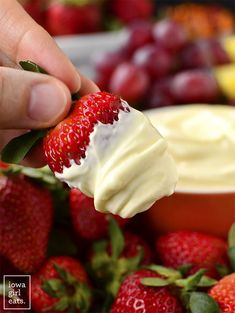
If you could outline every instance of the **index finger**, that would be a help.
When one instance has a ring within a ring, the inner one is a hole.
[[[75,68],[69,59],[63,53],[49,34],[41,27],[27,14],[16,0],[1,0],[0,11],[0,50],[4,52],[10,59],[18,64],[22,60],[30,60],[36,63],[46,70],[49,73],[62,81],[67,85],[71,92],[75,92],[79,90],[81,85],[81,79]]]

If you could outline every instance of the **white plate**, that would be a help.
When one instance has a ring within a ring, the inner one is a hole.
[[[115,50],[122,45],[125,41],[127,37],[127,31],[125,30],[120,31],[101,33],[94,34],[69,36],[55,37],[56,42],[59,46],[72,61],[79,70],[90,78],[94,77],[94,70],[92,64],[92,60],[95,54],[105,51],[111,51]]]

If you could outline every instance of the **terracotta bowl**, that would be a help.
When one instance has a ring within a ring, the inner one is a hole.
[[[177,190],[172,196],[164,198],[158,201],[147,211],[142,215],[146,222],[154,233],[164,233],[169,231],[182,230],[193,230],[226,237],[230,227],[235,221],[235,191],[221,192],[206,192]]]

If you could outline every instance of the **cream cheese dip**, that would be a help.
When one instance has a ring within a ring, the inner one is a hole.
[[[169,150],[176,162],[179,179],[175,190],[193,190],[197,189],[202,190],[210,190],[214,191],[219,190],[234,190],[235,184],[235,108],[231,106],[221,105],[183,105],[185,106],[171,107],[162,109],[146,111],[145,113],[166,139],[169,145]]]

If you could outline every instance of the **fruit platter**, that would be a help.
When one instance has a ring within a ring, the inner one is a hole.
[[[15,63],[0,56],[0,79],[9,66],[11,73],[17,71],[17,84],[8,94],[3,118],[1,104],[5,105],[5,94],[0,101],[0,308],[0,312],[67,313],[235,313],[235,19],[231,3],[220,5],[169,1],[135,0],[69,0],[55,1],[23,0],[16,4],[18,18],[32,26],[20,42]],[[59,96],[47,88],[47,99],[42,87],[49,83],[57,85],[57,91],[63,89],[64,111],[60,114],[52,109]],[[40,108],[49,97],[44,115],[51,111],[54,115],[53,122],[39,122]],[[45,59],[50,49],[61,62],[59,66],[54,58],[50,58],[49,67]],[[29,36],[34,28],[43,40]],[[28,101],[31,106],[27,118],[23,115]],[[78,81],[77,85],[68,78],[68,72]],[[27,52],[19,50],[26,42]],[[8,8],[10,2],[3,0],[4,7]],[[6,49],[8,57],[11,47],[10,43]],[[34,124],[27,120],[34,116]],[[26,86],[21,87],[20,77]],[[14,79],[9,75],[8,84]],[[18,101],[24,105],[18,109]],[[27,88],[30,80],[30,94]]]

